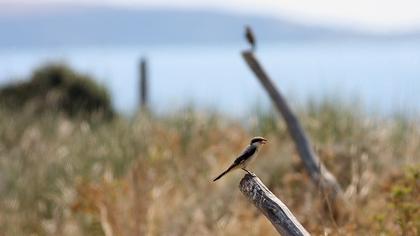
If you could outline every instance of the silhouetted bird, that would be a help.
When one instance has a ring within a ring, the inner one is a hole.
[[[253,33],[251,28],[250,26],[246,26],[245,31],[245,36],[248,42],[251,46],[251,50],[254,51],[255,51],[256,47],[256,40]]]

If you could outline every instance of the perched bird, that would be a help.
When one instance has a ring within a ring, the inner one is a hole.
[[[254,51],[255,51],[256,47],[256,40],[252,31],[252,30],[250,26],[246,26],[245,29],[245,36],[248,42],[251,46],[251,50]]]
[[[232,170],[239,168],[240,168],[250,174],[253,175],[252,173],[247,170],[246,171],[246,166],[256,157],[260,147],[268,142],[266,138],[260,137],[255,137],[251,140],[250,144],[243,152],[239,157],[237,157],[233,164],[225,171],[218,176],[212,181],[215,181],[219,179],[226,174]]]

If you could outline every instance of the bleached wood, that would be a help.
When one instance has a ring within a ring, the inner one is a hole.
[[[239,186],[242,193],[265,215],[280,234],[284,236],[305,236],[310,235],[283,202],[274,195],[262,182],[258,177],[247,174],[242,178]]]

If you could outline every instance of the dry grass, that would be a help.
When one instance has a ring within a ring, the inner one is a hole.
[[[309,105],[299,113],[318,153],[341,183],[351,204],[351,211],[346,221],[336,221],[323,208],[318,191],[309,180],[300,164],[293,146],[282,122],[274,112],[260,112],[248,122],[239,122],[219,115],[186,110],[166,116],[140,116],[131,121],[120,118],[113,121],[101,123],[69,120],[61,116],[52,114],[36,118],[16,113],[0,111],[0,235],[277,235],[273,227],[240,193],[237,186],[243,174],[239,171],[226,176],[216,183],[210,181],[224,169],[248,142],[250,136],[265,135],[271,142],[260,154],[259,161],[255,162],[251,167],[274,193],[284,201],[308,230],[315,235],[418,235],[420,231],[420,157],[420,126],[415,119],[396,118],[382,119],[369,118],[345,106],[325,102],[320,105]]]

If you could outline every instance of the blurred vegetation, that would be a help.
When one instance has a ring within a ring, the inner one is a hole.
[[[418,235],[420,231],[420,157],[420,126],[417,119],[401,116],[382,118],[369,117],[353,105],[326,100],[320,103],[309,103],[298,110],[298,115],[309,134],[316,151],[341,184],[350,203],[350,212],[346,220],[335,220],[327,211],[323,211],[323,201],[318,189],[311,183],[301,164],[282,120],[276,112],[257,109],[245,122],[233,120],[216,113],[198,111],[191,107],[169,114],[140,113],[131,120],[114,114],[114,120],[91,122],[87,119],[73,119],[74,107],[65,112],[46,112],[34,113],[10,109],[9,105],[0,106],[0,235],[278,235],[273,226],[239,193],[238,184],[244,173],[237,171],[214,183],[210,180],[227,167],[253,136],[263,135],[271,141],[261,152],[259,158],[250,167],[278,197],[282,199],[309,231],[314,235]],[[23,96],[45,99],[50,96],[46,89],[28,96],[23,88],[36,81],[37,86],[67,91],[69,81],[63,82],[63,74],[75,74],[59,65],[36,71],[30,83],[21,87]],[[41,79],[59,73],[58,82]],[[27,99],[17,100],[21,106],[29,106]]]
[[[108,119],[113,117],[114,113],[108,93],[104,88],[95,83],[93,79],[86,75],[80,74],[74,71],[65,65],[57,64],[51,64],[39,68],[34,72],[29,80],[15,84],[11,84],[0,88],[0,105],[14,111],[35,114],[52,112],[53,113],[60,112],[71,117],[80,117],[85,118],[92,117]]]

